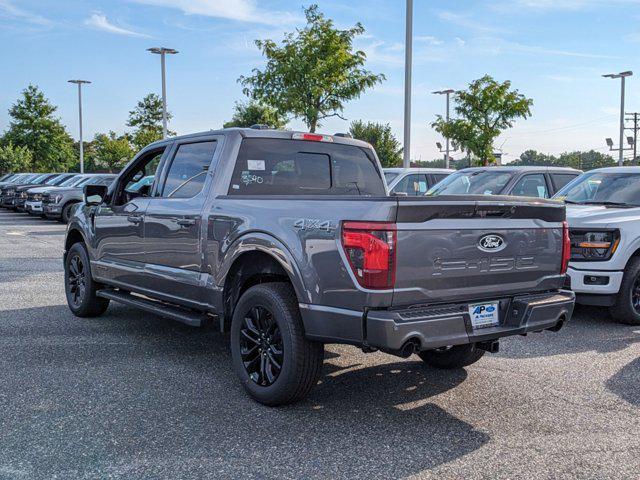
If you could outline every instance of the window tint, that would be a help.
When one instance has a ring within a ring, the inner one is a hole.
[[[115,177],[103,177],[105,178],[100,178],[95,184],[99,185],[103,185],[108,186],[114,181]]]
[[[245,195],[340,195],[385,196],[384,183],[373,159],[362,149],[355,146],[294,140],[266,139],[244,139],[239,152],[228,194]]]
[[[568,174],[552,173],[553,182],[555,186],[556,191],[561,189],[570,182],[575,179],[579,175],[575,174]]]
[[[512,190],[511,194],[517,196],[525,196],[543,198],[549,198],[544,174],[528,174],[519,179],[515,184]]]
[[[434,184],[439,182],[446,178],[449,175],[447,174],[432,174],[433,180],[434,180]]]
[[[216,141],[203,142],[184,144],[180,145],[170,166],[164,186],[162,190],[161,196],[171,198],[190,198],[196,195],[202,190],[213,156],[216,146]]]
[[[427,182],[426,175],[422,174],[410,174],[401,179],[398,183],[393,190],[394,193],[405,193],[409,196],[413,196],[424,195],[427,190]]]

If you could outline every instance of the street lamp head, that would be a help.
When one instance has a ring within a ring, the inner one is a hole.
[[[455,92],[455,90],[453,89],[443,89],[445,90],[434,91],[431,93],[436,94],[450,94]]]
[[[149,48],[146,50],[154,54],[175,54],[180,53],[176,50],[171,48],[161,47],[151,47],[153,48]]]
[[[93,82],[86,80],[75,79],[71,79],[73,80],[68,80],[68,83],[79,84],[89,84]]]
[[[606,74],[602,75],[603,77],[608,78],[616,79],[619,78],[631,76],[633,75],[633,71],[623,71],[625,72]]]
[[[631,136],[627,136],[627,141],[629,145],[633,146],[635,142],[634,139],[635,138]]]
[[[443,149],[442,148],[442,144],[440,142],[436,142],[436,145],[439,150]]]
[[[606,142],[607,146],[612,147],[613,147],[613,142],[611,138],[606,138]]]

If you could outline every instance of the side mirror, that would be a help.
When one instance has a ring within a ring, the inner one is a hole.
[[[94,206],[102,204],[106,196],[108,191],[108,187],[104,185],[86,185],[83,190],[84,194],[84,201],[87,205]]]

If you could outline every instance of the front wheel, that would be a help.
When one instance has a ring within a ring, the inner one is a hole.
[[[64,206],[61,213],[61,217],[57,220],[65,224],[68,224],[74,208],[77,204],[74,202],[68,204]]]
[[[104,298],[99,297],[95,294],[99,287],[92,278],[91,273],[88,253],[83,243],[79,242],[72,245],[67,254],[65,264],[65,291],[68,305],[73,314],[79,317],[93,317],[98,316],[105,312],[109,304],[109,300]]]
[[[470,344],[444,347],[438,349],[419,352],[418,354],[423,361],[428,365],[436,368],[445,369],[459,369],[470,365],[480,360],[486,351],[478,349],[474,343]]]
[[[610,309],[611,316],[619,322],[631,325],[640,325],[640,258],[636,258],[631,260],[625,269],[622,283],[615,303]]]
[[[305,338],[297,300],[291,286],[285,283],[267,283],[252,287],[243,294],[237,304],[233,316],[231,327],[231,348],[234,368],[248,394],[257,401],[268,406],[279,406],[299,401],[307,395],[316,384],[321,374],[324,355],[324,347],[322,343],[309,341]]]

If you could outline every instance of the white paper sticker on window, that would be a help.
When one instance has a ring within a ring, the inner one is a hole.
[[[265,161],[263,160],[252,160],[248,159],[247,162],[248,166],[248,170],[258,171],[264,171],[265,169]]]
[[[546,188],[543,186],[537,186],[538,196],[540,198],[545,198],[546,196]]]

